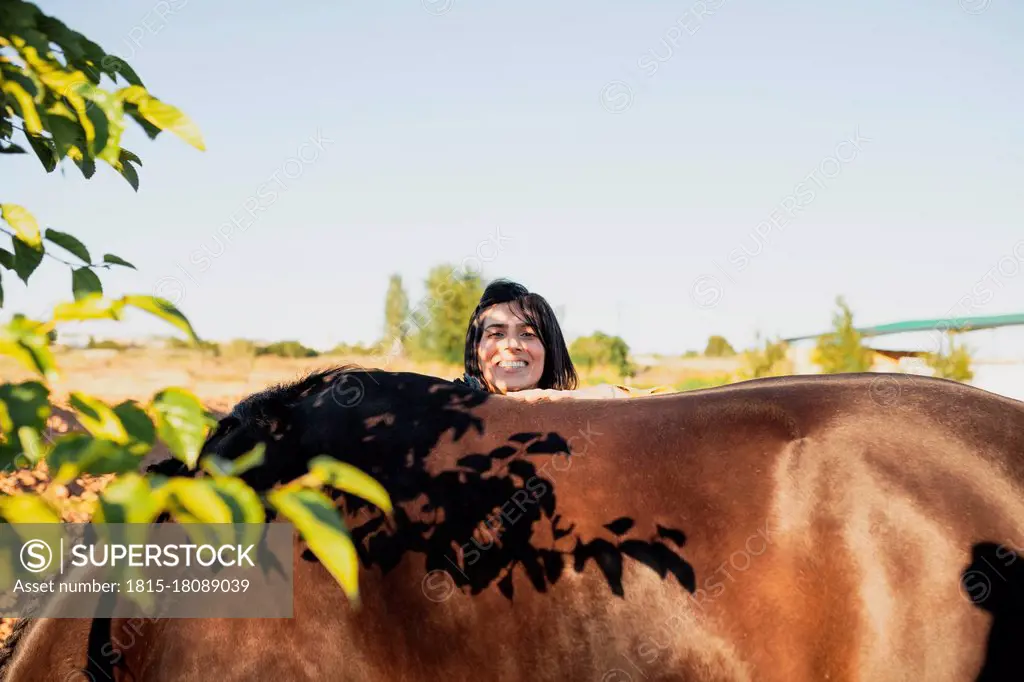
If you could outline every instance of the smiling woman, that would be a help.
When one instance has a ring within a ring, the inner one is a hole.
[[[627,397],[637,394],[650,394],[659,390],[635,391],[625,387],[605,384],[578,389],[578,377],[556,317],[550,305],[541,295],[531,292],[523,285],[500,278],[489,284],[474,311],[467,330],[464,359],[465,373],[461,381],[483,390],[529,401],[540,399],[602,399]]]

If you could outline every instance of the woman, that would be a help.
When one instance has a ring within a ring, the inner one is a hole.
[[[641,391],[606,384],[578,389],[578,378],[558,322],[548,302],[538,294],[529,292],[523,285],[500,278],[487,286],[471,318],[467,332],[464,352],[465,372],[462,382],[488,392],[530,401],[541,399],[558,400],[567,398],[582,399],[608,399],[665,391],[661,388]]]

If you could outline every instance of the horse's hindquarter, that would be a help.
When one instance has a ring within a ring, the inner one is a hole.
[[[990,620],[964,596],[960,583],[974,543],[1022,538],[1019,474],[998,469],[1012,456],[1006,430],[988,426],[985,409],[994,409],[1024,432],[1024,415],[977,392],[955,397],[935,382],[923,382],[919,398],[906,388],[899,405],[878,404],[860,385],[799,386],[786,391],[708,395],[690,401],[667,397],[644,399],[645,405],[592,405],[582,412],[563,436],[589,433],[572,443],[576,458],[553,457],[542,473],[557,497],[557,512],[574,537],[559,540],[564,549],[601,540],[620,551],[603,557],[591,556],[579,575],[568,558],[561,577],[539,594],[520,566],[513,570],[511,604],[493,583],[473,598],[457,590],[435,604],[427,592],[448,589],[441,573],[406,595],[424,607],[409,623],[408,647],[422,636],[432,649],[416,656],[488,672],[492,678],[643,680],[975,679],[984,657]],[[951,423],[936,422],[937,400],[975,409],[972,436],[986,441],[972,446]],[[617,562],[622,561],[622,597],[612,593]],[[531,427],[545,432],[543,416]],[[536,539],[547,531],[538,521]]]
[[[681,554],[695,571],[694,591],[684,607],[673,600],[654,608],[638,605],[639,621],[651,624],[621,632],[616,643],[632,648],[633,679],[658,679],[650,674],[673,668],[688,672],[695,659],[715,658],[720,669],[748,679],[975,680],[983,661],[991,621],[960,589],[975,543],[990,541],[1021,546],[1024,518],[1021,451],[1024,415],[1018,404],[939,382],[907,383],[897,404],[877,401],[868,381],[826,386],[794,383],[791,391],[707,395],[690,403],[658,399],[673,409],[661,413],[653,403],[616,426],[604,457],[587,459],[597,470],[586,484],[603,489],[600,502],[608,517],[633,516],[639,529],[654,524],[677,528],[687,535]],[[628,447],[631,441],[646,444],[644,451]],[[587,499],[582,489],[571,496],[577,501]],[[587,479],[583,463],[574,472]],[[681,679],[720,679],[713,675]]]

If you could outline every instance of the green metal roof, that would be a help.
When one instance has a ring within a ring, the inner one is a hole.
[[[856,329],[865,337],[870,337],[891,334],[928,331],[956,331],[960,332],[1011,326],[1024,325],[1024,313],[986,316],[971,316],[959,318],[947,318],[904,321],[869,327],[860,327]],[[832,330],[820,333],[783,339],[787,342],[816,338]]]

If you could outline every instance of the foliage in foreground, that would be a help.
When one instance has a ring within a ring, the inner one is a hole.
[[[71,322],[122,319],[125,310],[139,309],[165,320],[195,344],[201,343],[187,318],[170,301],[146,295],[105,296],[97,270],[134,265],[111,252],[97,259],[77,236],[41,227],[29,209],[0,197],[0,230],[10,238],[10,248],[0,247],[0,276],[13,274],[27,286],[45,257],[69,267],[73,299],[57,304],[48,320],[35,320],[18,314],[0,328],[0,354],[11,356],[37,376],[21,383],[0,383],[0,466],[6,470],[46,463],[51,478],[43,492],[0,496],[0,518],[9,523],[59,523],[62,510],[55,488],[85,474],[117,474],[91,509],[93,523],[149,523],[164,511],[183,523],[263,523],[268,505],[290,521],[351,598],[358,599],[356,552],[338,510],[322,489],[328,486],[358,495],[390,514],[391,503],[379,483],[355,468],[324,456],[313,461],[306,476],[261,495],[238,477],[262,461],[263,446],[234,462],[209,460],[202,465],[209,477],[200,479],[139,474],[141,460],[160,440],[193,471],[213,419],[194,394],[174,386],[158,392],[145,404],[129,400],[113,406],[81,391],[70,394],[70,406],[86,432],[48,433],[47,422],[54,408],[51,386],[59,375],[52,347],[58,326]],[[109,165],[137,191],[139,157],[120,145],[129,117],[152,139],[167,130],[201,151],[205,146],[196,125],[177,108],[154,97],[127,63],[26,1],[6,0],[0,4],[0,154],[27,154],[30,148],[46,171],[53,172],[69,157],[87,179],[95,174],[98,161]],[[100,87],[105,76],[117,89]],[[0,278],[0,309],[3,305],[3,282]]]

